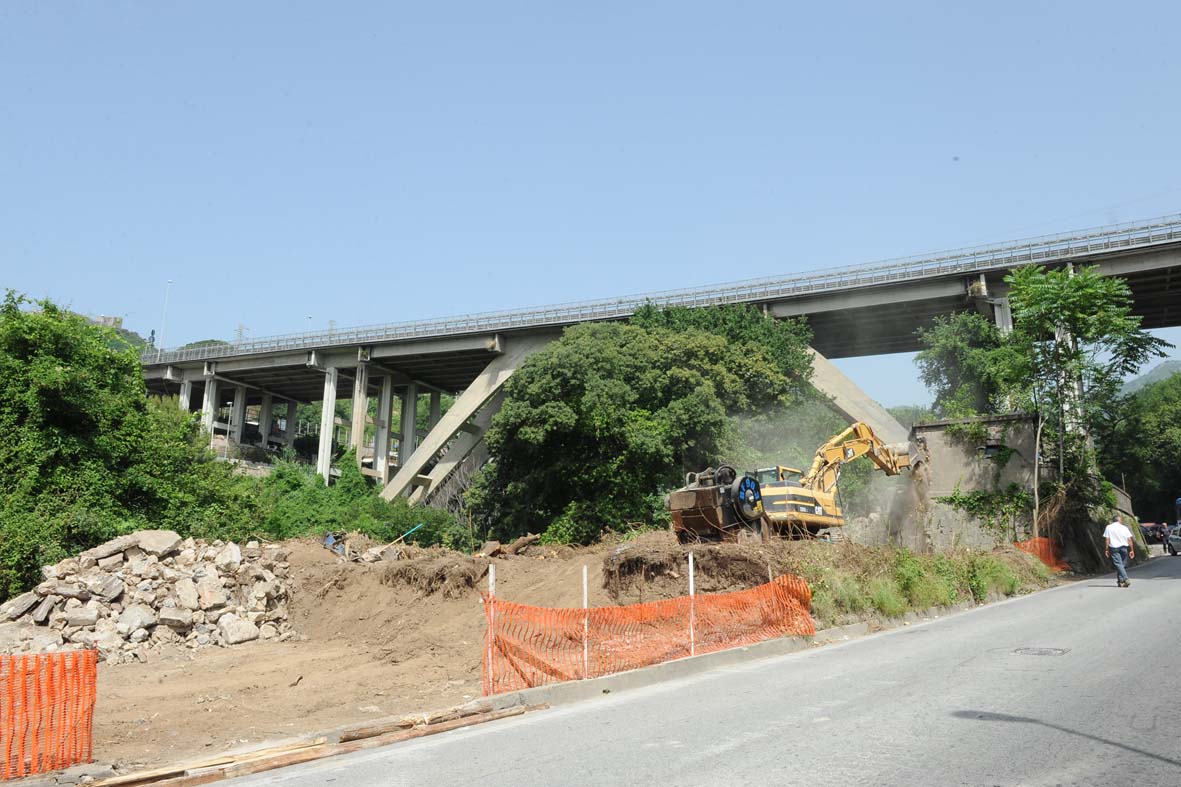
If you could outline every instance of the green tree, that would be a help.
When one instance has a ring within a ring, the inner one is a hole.
[[[165,406],[149,407],[137,354],[109,329],[100,327],[45,300],[33,305],[9,291],[0,310],[0,463],[0,597],[17,591],[37,579],[39,567],[136,527],[183,524],[187,528],[249,515],[248,501],[227,469],[205,460],[203,449],[194,443],[197,427],[193,419]]]
[[[672,307],[661,309],[647,303],[632,316],[630,323],[644,328],[677,331],[701,331],[721,337],[732,343],[737,353],[748,347],[757,347],[767,354],[783,374],[788,376],[793,395],[800,399],[811,398],[813,392],[808,384],[811,376],[812,362],[809,346],[812,339],[811,332],[805,321],[796,319],[778,320],[767,317],[755,305],[739,304],[708,308]]]
[[[1116,414],[1097,437],[1099,444],[1100,464],[1109,480],[1124,487],[1132,497],[1137,511],[1144,520],[1173,523],[1175,517],[1174,502],[1181,494],[1181,403],[1181,373],[1146,386],[1121,402]]]
[[[938,316],[930,328],[920,328],[917,333],[922,349],[914,359],[920,370],[920,379],[933,394],[932,409],[941,417],[956,418],[997,409],[1001,395],[996,357],[1003,344],[1003,337],[994,325],[977,312],[964,312],[946,316]]]
[[[768,347],[754,340],[738,341],[693,327],[665,324],[651,313],[634,324],[587,324],[568,328],[561,339],[529,358],[506,384],[506,400],[486,437],[492,459],[469,492],[469,502],[496,535],[505,538],[544,528],[550,540],[588,543],[604,530],[660,517],[662,491],[679,484],[685,470],[700,470],[726,453],[734,434],[730,415],[753,415],[764,409],[802,399],[811,369],[803,332],[793,326],[783,326],[802,346],[794,356],[800,365],[787,374]],[[755,312],[758,322],[774,325]]]
[[[1008,352],[997,361],[997,377],[1019,406],[1040,412],[1046,423],[1046,436],[1050,445],[1056,445],[1061,479],[1089,477],[1095,470],[1089,437],[1101,429],[1118,405],[1121,382],[1153,357],[1163,356],[1168,343],[1140,329],[1141,319],[1132,314],[1132,298],[1127,283],[1122,278],[1102,276],[1095,267],[1051,269],[1035,266],[1017,269],[1007,276],[1015,328],[1006,341]]]
[[[1106,425],[1119,412],[1119,389],[1123,379],[1153,357],[1162,355],[1167,343],[1140,329],[1140,318],[1131,313],[1131,293],[1123,278],[1101,276],[1095,267],[1050,269],[1032,265],[1014,270],[1006,278],[1015,327],[1006,337],[973,312],[939,320],[930,330],[918,332],[924,348],[916,358],[924,382],[934,390],[938,414],[955,417],[981,412],[1038,411],[1044,422],[1043,446],[1058,462],[1061,479],[1086,495],[1094,489],[1090,481],[1096,470],[1090,437],[1111,429]]]

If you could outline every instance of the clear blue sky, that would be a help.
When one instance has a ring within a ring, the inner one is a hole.
[[[244,3],[3,3],[0,19],[0,284],[92,314],[124,315],[127,327],[146,335],[160,324],[165,282],[173,278],[165,344],[233,335],[240,324],[253,336],[314,329],[511,308],[788,273],[1181,211],[1181,60],[1176,55],[1181,9],[1170,3],[810,4],[781,3],[299,3]],[[889,405],[928,400],[907,357],[843,362],[869,393]]]

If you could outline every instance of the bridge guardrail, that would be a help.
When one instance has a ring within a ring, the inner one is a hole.
[[[161,364],[281,351],[492,332],[535,327],[559,327],[579,322],[626,318],[647,302],[660,306],[707,306],[737,303],[757,303],[790,296],[853,289],[907,281],[930,276],[979,273],[1006,267],[1062,261],[1110,251],[1143,248],[1181,240],[1181,213],[1139,223],[1129,223],[1026,239],[1003,244],[982,245],[922,256],[903,257],[866,265],[844,266],[823,271],[741,281],[715,286],[657,292],[614,298],[437,319],[278,335],[230,344],[183,349],[145,351],[140,357],[145,364]]]

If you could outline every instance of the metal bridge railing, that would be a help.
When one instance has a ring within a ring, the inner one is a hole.
[[[1001,244],[983,245],[922,256],[915,256],[782,277],[754,279],[715,286],[663,291],[606,299],[447,318],[278,335],[227,344],[175,350],[147,350],[140,356],[145,364],[161,364],[281,351],[491,332],[534,327],[560,326],[589,321],[627,318],[643,305],[696,307],[737,303],[755,303],[820,292],[832,292],[955,274],[969,274],[1024,265],[1063,261],[1110,251],[1143,248],[1181,240],[1181,213],[1144,222],[1121,224],[1061,234],[1042,236]]]

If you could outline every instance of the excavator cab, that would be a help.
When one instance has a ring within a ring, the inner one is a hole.
[[[754,473],[755,478],[762,485],[784,482],[791,484],[798,484],[803,474],[802,470],[785,466],[779,465],[778,466],[758,469]]]

